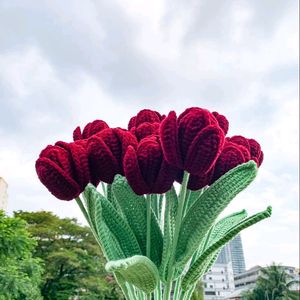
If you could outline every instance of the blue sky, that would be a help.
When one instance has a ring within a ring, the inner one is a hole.
[[[227,209],[227,213],[244,208],[253,213],[272,205],[274,210],[273,217],[245,231],[242,235],[247,268],[257,264],[266,265],[273,261],[295,266],[299,265],[298,256],[299,247],[298,160],[299,143],[298,132],[299,107],[298,96],[298,3],[294,0],[219,1],[215,0],[159,1],[122,0],[104,1],[28,1],[0,0],[0,174],[9,184],[9,214],[14,210],[50,210],[61,216],[76,217],[84,221],[75,203],[60,201],[51,196],[38,180],[34,168],[34,163],[41,149],[58,140],[70,141],[75,127],[96,119],[105,119],[110,126],[126,126],[130,116],[143,108],[152,108],[164,113],[174,108],[178,113],[190,106],[199,106],[225,114],[230,122],[229,136],[239,134],[257,139],[261,144],[265,154],[265,160],[256,179],[249,188],[238,196]]]

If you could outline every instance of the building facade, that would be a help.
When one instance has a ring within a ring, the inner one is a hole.
[[[226,263],[231,262],[232,264],[233,271],[234,275],[245,272],[246,268],[245,265],[245,261],[242,243],[241,235],[239,233],[234,239],[224,246],[220,253],[216,262],[217,263]]]
[[[8,185],[2,177],[0,177],[0,210],[4,210],[4,212],[7,208],[8,199],[7,190]]]
[[[204,284],[204,292],[206,300],[217,300],[226,299],[234,290],[234,279],[231,262],[226,264],[220,263],[215,263],[205,275],[204,275],[202,280]]]
[[[251,289],[255,287],[256,282],[258,278],[262,273],[261,272],[261,266],[256,266],[242,273],[235,275],[234,278],[235,289]],[[293,280],[298,280],[299,282],[299,270],[296,268],[288,266],[282,266],[287,274],[289,274]],[[299,284],[297,284],[293,286],[290,288],[293,290],[299,290]]]

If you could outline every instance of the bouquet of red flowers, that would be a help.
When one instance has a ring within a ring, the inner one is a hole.
[[[271,215],[271,207],[248,218],[245,210],[234,213],[221,219],[217,219],[219,215],[236,195],[248,186],[254,179],[263,160],[263,153],[257,141],[240,136],[226,137],[229,125],[227,119],[221,114],[197,107],[187,109],[178,116],[173,110],[166,116],[148,109],[143,110],[129,120],[128,129],[118,128],[110,128],[103,120],[96,120],[86,125],[82,131],[78,126],[73,133],[74,141],[69,143],[60,141],[44,148],[36,162],[36,170],[40,180],[54,196],[62,200],[76,200],[87,221],[107,260],[106,269],[114,274],[127,299],[172,299],[190,299],[196,283],[207,271],[215,261],[222,247],[242,230]],[[100,183],[101,189],[96,189]]]

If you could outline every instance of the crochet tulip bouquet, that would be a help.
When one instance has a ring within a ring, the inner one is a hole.
[[[73,133],[74,142],[69,143],[60,141],[53,146],[47,146],[41,153],[36,163],[36,169],[39,179],[56,198],[63,200],[76,200],[107,260],[106,270],[113,273],[124,294],[127,299],[190,299],[197,282],[208,270],[214,262],[223,246],[242,230],[271,215],[271,207],[248,218],[245,210],[239,211],[220,219],[218,217],[232,199],[252,182],[263,159],[263,153],[258,143],[253,139],[248,139],[242,136],[226,137],[228,129],[228,121],[223,115],[196,107],[187,109],[177,117],[173,110],[166,117],[155,111],[145,109],[130,119],[127,130],[120,128],[110,128],[104,121],[98,120],[88,123],[82,131],[78,126]]]

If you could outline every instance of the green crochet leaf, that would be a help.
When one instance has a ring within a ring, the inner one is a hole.
[[[228,242],[244,229],[266,218],[270,217],[272,212],[272,208],[268,207],[265,211],[260,212],[243,220],[233,227],[228,230],[225,235],[214,241],[200,256],[192,265],[184,277],[182,283],[182,288],[185,290],[189,288],[193,284],[205,273],[215,260],[218,253],[224,245]]]
[[[115,261],[109,261],[105,267],[108,272],[114,272],[117,276],[121,276],[124,280],[138,288],[147,294],[151,293],[156,287],[159,281],[159,276],[157,268],[153,262],[144,256],[135,256]]]
[[[198,190],[194,191],[188,190],[189,194],[189,196],[187,198],[186,211],[185,209],[186,213],[187,213],[189,209],[194,203],[203,193],[207,188],[208,187],[203,187],[205,188],[202,188]]]
[[[96,213],[95,204],[95,200],[90,197],[86,198],[85,195],[85,193],[83,193],[83,197],[85,204],[88,215],[89,220],[89,224],[96,233],[97,231],[97,229],[95,219],[96,216],[95,211]]]
[[[257,165],[253,160],[240,165],[226,173],[209,187],[194,203],[190,208],[183,220],[179,235],[179,240],[176,251],[176,264],[180,266],[184,265],[190,258],[199,246],[202,240],[218,216],[226,207],[234,197],[251,183],[255,177],[257,172]]]
[[[202,245],[205,246],[201,249],[202,251],[201,252],[205,251],[207,248],[211,246],[214,242],[223,237],[226,232],[239,223],[239,222],[247,217],[247,213],[246,210],[241,210],[243,211],[236,212],[229,215],[225,217],[220,220],[213,226],[212,230],[207,233],[211,233],[207,236],[206,245]]]
[[[173,186],[166,194],[166,202],[164,218],[164,234],[163,247],[162,260],[161,265],[159,270],[162,281],[167,281],[168,265],[171,253],[170,251],[172,247],[174,233],[175,227],[175,222],[176,212],[178,204],[178,200],[176,192]]]
[[[125,177],[116,174],[112,187],[113,194],[115,198],[122,213],[126,219],[138,242],[141,249],[143,255],[146,255],[146,234],[147,230],[146,209],[146,200],[144,196],[140,196],[135,194],[129,185]],[[151,217],[151,260],[159,267],[161,260],[163,239],[162,234],[153,211],[152,210]]]
[[[131,229],[127,223],[114,208],[110,202],[103,196],[99,193],[93,185],[89,184],[86,188],[84,192],[84,197],[90,201],[94,201],[95,205],[95,221],[97,232],[105,250],[109,257],[109,259],[117,259],[142,254],[138,243]]]

